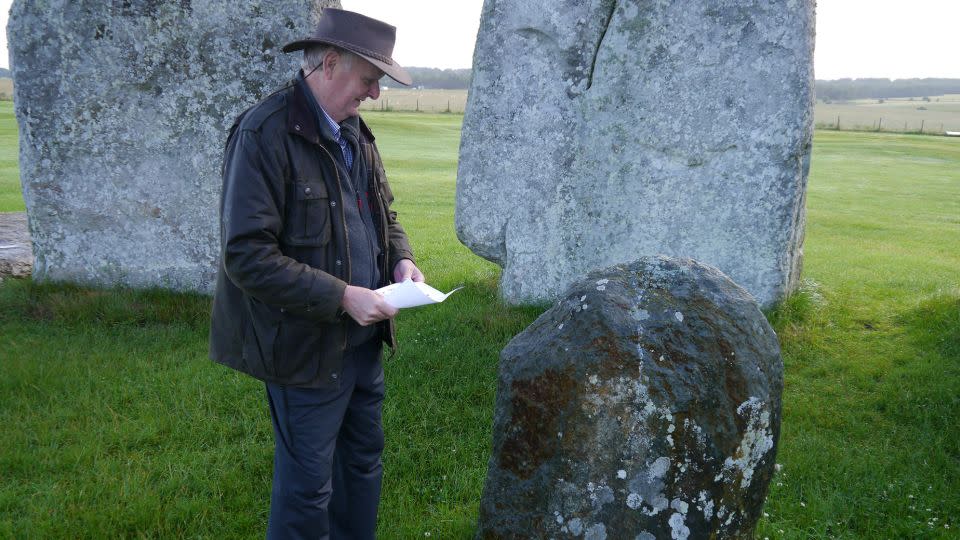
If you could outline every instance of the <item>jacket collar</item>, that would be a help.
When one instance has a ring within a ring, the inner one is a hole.
[[[321,135],[318,120],[313,110],[313,97],[306,94],[308,90],[302,80],[302,72],[299,72],[292,85],[292,95],[287,117],[287,133],[298,135],[315,144],[319,144]],[[354,134],[359,132],[368,142],[372,142],[376,139],[361,117],[347,119],[344,123],[341,123],[341,129],[351,130]]]
[[[287,124],[287,129],[288,133],[300,136],[315,144],[319,144],[319,133],[316,119],[304,90],[303,85],[300,81],[300,74],[292,85],[292,94],[290,103],[288,107]]]

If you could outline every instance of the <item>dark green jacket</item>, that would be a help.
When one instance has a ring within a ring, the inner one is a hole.
[[[334,160],[333,147],[319,136],[315,119],[300,85],[293,83],[243,113],[233,125],[226,144],[221,201],[221,258],[213,304],[210,337],[210,359],[264,380],[299,387],[336,387],[346,344],[348,315],[338,309],[352,271],[342,205],[356,202],[342,200],[342,179]],[[397,261],[414,258],[405,233],[390,208],[393,198],[372,133],[360,120],[360,157],[367,162],[369,196],[381,246],[380,275],[388,280]],[[392,347],[396,347],[392,321],[379,323],[381,338]]]

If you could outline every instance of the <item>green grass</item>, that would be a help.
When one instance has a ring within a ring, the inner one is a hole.
[[[960,526],[960,440],[956,424],[960,411],[960,139],[818,131],[809,188],[804,287],[768,314],[782,340],[786,373],[780,463],[758,532],[758,538],[951,538]],[[262,537],[269,501],[272,437],[262,384],[206,361],[209,298],[152,291],[96,290],[7,279],[0,292],[0,538],[201,537]],[[460,115],[366,113],[377,135],[398,199],[396,206],[430,282],[444,290],[463,283],[467,287],[439,306],[405,311],[399,316],[401,351],[387,366],[385,479],[380,522],[381,538],[471,538],[489,452],[498,353],[504,344],[537,316],[539,308],[507,308],[496,300],[497,267],[477,258],[456,241],[452,221]]]
[[[14,115],[12,101],[0,101],[0,212],[24,211],[25,207],[21,192],[18,162],[19,145],[17,125]]]

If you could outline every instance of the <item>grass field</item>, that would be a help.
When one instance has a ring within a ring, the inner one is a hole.
[[[453,113],[461,114],[465,111],[467,95],[467,90],[423,90],[400,88],[388,88],[381,91],[380,97],[376,100],[368,100],[362,104],[361,109],[365,111],[410,111],[414,112]]]
[[[21,192],[18,161],[19,145],[17,125],[13,110],[13,101],[0,101],[0,212],[19,211],[25,211],[25,206]]]
[[[782,341],[786,371],[779,463],[757,538],[955,538],[960,522],[960,252],[960,140],[938,137],[817,131],[809,186],[804,288],[769,315]],[[209,299],[161,292],[102,291],[8,279],[0,289],[0,538],[92,538],[135,537],[262,538],[268,506],[272,448],[271,429],[261,384],[205,360]],[[496,300],[497,268],[475,257],[455,240],[452,220],[460,115],[369,113],[398,197],[397,207],[430,282],[442,290],[463,283],[467,287],[442,305],[403,312],[399,317],[401,352],[387,366],[385,479],[379,533],[384,539],[471,538],[489,452],[498,351],[540,311],[505,307]]]
[[[929,103],[918,97],[911,100],[907,98],[886,99],[881,103],[876,100],[857,100],[839,103],[825,103],[819,100],[815,106],[815,122],[818,128],[835,129],[839,116],[841,130],[877,130],[891,132],[919,132],[921,128],[927,134],[942,134],[946,131],[960,131],[960,95],[931,96]],[[378,111],[387,110],[400,111],[449,112],[462,114],[466,109],[467,90],[422,90],[399,88],[391,88],[382,92],[378,100],[364,102],[363,110]]]
[[[829,104],[818,101],[815,107],[815,121],[818,127],[835,129],[839,118],[841,130],[878,130],[896,132],[918,132],[922,129],[924,133],[942,134],[946,131],[960,131],[960,95],[931,96],[928,101],[918,98],[900,98],[881,100],[857,100],[846,102]]]

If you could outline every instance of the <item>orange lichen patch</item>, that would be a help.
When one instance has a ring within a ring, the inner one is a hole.
[[[547,370],[541,375],[532,379],[513,381],[512,386],[512,411],[510,432],[506,435],[500,454],[501,466],[522,479],[529,478],[540,465],[554,456],[558,448],[556,433],[561,430],[560,419],[564,416],[560,413],[573,402],[578,383],[571,373],[573,369],[569,368],[563,371]]]

